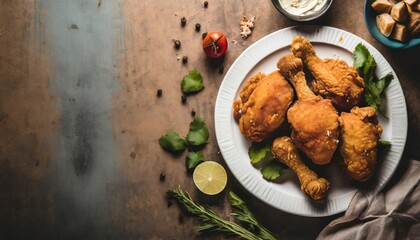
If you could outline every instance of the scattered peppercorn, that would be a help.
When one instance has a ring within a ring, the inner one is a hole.
[[[179,20],[181,21],[181,26],[185,26],[187,21],[185,17],[183,17]]]
[[[182,62],[185,63],[189,62],[188,61],[188,57],[187,56],[183,56],[182,58]]]
[[[157,92],[157,96],[160,97],[162,96],[162,91],[163,93],[162,89],[158,89]]]
[[[204,1],[204,7],[207,8],[208,6],[208,1]]]
[[[196,113],[195,109],[192,109],[191,112],[191,116],[194,117],[195,117]]]
[[[136,153],[132,152],[130,155],[133,160],[136,156]]]
[[[184,95],[181,96],[182,103],[185,103],[187,99],[188,98]]]
[[[160,178],[159,178],[161,182],[165,181],[166,174],[163,172],[160,174]]]
[[[224,66],[221,66],[219,69],[219,74],[222,74],[224,71]]]
[[[207,36],[207,32],[204,32],[202,35],[202,39],[203,39]]]
[[[201,28],[201,25],[198,23],[196,23],[195,28],[196,31],[199,32]]]
[[[181,42],[178,40],[174,40],[174,46],[177,50],[178,49],[181,47]]]

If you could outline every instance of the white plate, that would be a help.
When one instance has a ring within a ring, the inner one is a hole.
[[[377,76],[381,77],[391,71],[395,78],[391,83],[385,93],[384,109],[390,119],[378,118],[384,130],[381,139],[391,141],[392,147],[383,157],[372,180],[369,183],[358,187],[366,189],[373,193],[382,189],[394,172],[401,158],[405,146],[407,131],[407,114],[405,100],[401,86],[395,73],[387,61],[377,50],[364,40],[348,32],[331,27],[309,26],[298,26],[277,31],[259,40],[244,51],[233,64],[227,73],[220,87],[217,97],[215,108],[215,125],[217,141],[224,159],[232,173],[247,190],[266,203],[280,210],[298,215],[318,217],[332,215],[345,211],[358,188],[333,164],[321,168],[319,175],[328,178],[331,184],[329,193],[326,199],[322,201],[313,201],[301,192],[299,183],[296,176],[289,170],[281,178],[279,183],[269,182],[263,179],[261,173],[251,165],[247,152],[251,142],[240,133],[238,125],[232,114],[232,104],[245,81],[251,76],[260,71],[267,73],[276,70],[276,62],[283,55],[290,52],[289,48],[294,36],[300,35],[311,41],[318,55],[322,58],[337,58],[347,61],[350,65],[354,64],[352,53],[356,45],[361,42],[367,47],[377,62]]]

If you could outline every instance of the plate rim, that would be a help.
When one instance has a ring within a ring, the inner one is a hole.
[[[220,115],[226,114],[232,117],[232,109],[231,105],[234,99],[229,99],[230,104],[228,109],[222,109],[220,106],[222,98],[226,98],[226,85],[229,78],[234,72],[239,64],[246,60],[245,55],[255,55],[254,51],[261,47],[260,45],[279,35],[286,34],[291,34],[297,31],[309,32],[316,35],[310,38],[316,39],[320,33],[339,34],[342,36],[350,37],[350,41],[345,44],[352,46],[361,41],[369,50],[378,62],[378,66],[383,63],[386,64],[385,69],[389,68],[395,78],[387,90],[397,91],[397,99],[403,107],[399,107],[401,112],[396,116],[391,118],[401,124],[396,131],[394,122],[391,124],[392,132],[391,139],[393,143],[398,142],[396,151],[389,150],[397,160],[393,164],[392,169],[388,170],[387,176],[379,183],[374,185],[373,190],[380,191],[386,184],[394,173],[402,157],[406,142],[408,126],[408,122],[406,104],[404,94],[399,80],[395,72],[392,67],[379,51],[370,44],[361,38],[351,33],[344,30],[328,26],[308,25],[299,25],[278,30],[267,35],[257,41],[251,45],[240,54],[230,67],[225,76],[219,88],[214,109],[214,117],[216,138],[219,148],[224,160],[232,174],[245,189],[260,200],[273,207],[282,211],[297,215],[311,217],[322,217],[334,215],[342,212],[346,210],[353,196],[356,191],[352,191],[332,200],[328,199],[323,202],[329,206],[335,205],[335,209],[331,210],[325,210],[318,212],[303,210],[305,211],[295,211],[281,204],[279,206],[279,201],[274,202],[272,199],[268,200],[262,195],[266,195],[273,191],[273,189],[264,189],[258,193],[248,185],[240,181],[241,177],[235,168],[231,160],[225,160],[229,157],[227,153],[232,150],[229,150],[224,143],[226,133],[221,130],[221,124],[229,124],[233,118],[231,117],[222,121],[218,119]],[[270,54],[276,51],[281,47],[275,49],[263,56],[256,56],[255,60],[251,67],[245,71],[244,77],[238,82],[242,83],[243,79],[253,67]],[[343,45],[339,45],[334,42],[321,41],[321,42],[331,44],[345,49],[352,52],[349,46]],[[306,199],[302,201],[309,203],[314,201]],[[308,37],[307,33],[302,35]],[[291,44],[287,44],[282,47],[288,46]],[[341,198],[341,203],[337,200]],[[312,39],[311,41],[317,41]]]

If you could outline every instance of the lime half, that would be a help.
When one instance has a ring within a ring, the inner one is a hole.
[[[219,193],[226,187],[227,179],[227,174],[223,166],[216,162],[212,161],[205,161],[196,167],[193,173],[193,180],[198,189],[202,192],[208,195],[214,195]]]

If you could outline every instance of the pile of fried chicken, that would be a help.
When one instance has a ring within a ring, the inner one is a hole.
[[[282,136],[275,139],[272,145],[272,153],[281,162],[295,172],[301,184],[301,190],[313,199],[318,200],[325,197],[329,188],[328,180],[321,178],[305,164],[301,157],[302,153],[315,164],[324,165],[330,162],[337,151],[345,170],[352,179],[363,182],[368,180],[373,173],[377,162],[378,142],[381,135],[382,129],[377,120],[376,110],[371,107],[361,107],[363,100],[364,82],[355,68],[350,66],[344,61],[337,59],[319,59],[311,43],[303,37],[298,36],[293,39],[291,46],[292,54],[285,55],[278,60],[277,66],[278,70],[268,74],[258,73],[245,83],[239,94],[239,98],[233,104],[233,110],[234,116],[238,121],[241,133],[254,142],[260,142],[276,135],[279,129],[289,123],[291,127],[291,136]],[[309,87],[303,69],[305,65],[313,77]],[[294,102],[295,92],[298,98]]]

